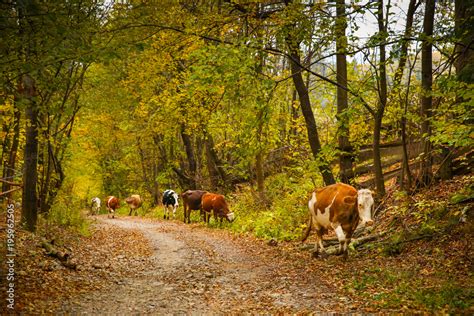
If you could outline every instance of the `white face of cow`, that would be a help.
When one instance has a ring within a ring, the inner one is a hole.
[[[373,224],[372,215],[372,210],[374,203],[374,202],[371,191],[367,189],[362,189],[358,191],[358,210],[360,218],[362,222],[362,225],[366,224],[369,226]]]
[[[235,218],[234,212],[231,212],[227,214],[227,218],[229,222],[233,222],[233,221]]]
[[[98,197],[94,197],[92,200],[92,204],[95,206],[100,208],[101,202],[99,198]]]
[[[179,206],[178,201],[178,194],[173,191],[173,195],[175,202],[174,206],[177,207]]]

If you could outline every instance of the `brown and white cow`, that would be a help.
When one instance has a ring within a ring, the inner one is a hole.
[[[115,210],[120,207],[120,201],[117,197],[113,196],[108,196],[106,199],[106,207],[108,211],[108,216],[109,218],[111,214],[113,219],[114,218]]]
[[[309,220],[307,229],[303,237],[302,242],[306,240],[309,235],[312,228],[317,232],[317,240],[314,251],[314,255],[318,256],[318,245],[323,253],[324,251],[322,240],[322,236],[329,229],[334,229],[340,244],[338,254],[343,254],[347,259],[347,248],[351,240],[353,234],[359,223],[363,225],[372,225],[373,221],[371,215],[374,202],[371,191],[367,189],[357,190],[348,184],[338,183],[314,190],[311,198],[308,204],[309,210]]]
[[[135,210],[135,215],[137,215],[137,210],[140,206],[141,207],[143,201],[142,200],[140,196],[141,195],[134,194],[136,195],[131,195],[130,197],[126,198],[125,202],[127,203],[130,209],[129,216],[131,216],[133,211]]]
[[[189,224],[190,222],[190,216],[191,210],[200,210],[202,215],[206,216],[205,215],[202,210],[201,208],[201,204],[202,196],[208,191],[196,190],[187,190],[181,194],[181,198],[183,199],[184,215],[184,223],[188,222]]]
[[[222,219],[225,218],[231,223],[234,219],[234,213],[230,209],[223,195],[211,193],[205,193],[202,197],[202,209],[205,213],[206,222],[210,222],[209,221],[210,216],[212,211],[213,212],[215,220],[220,219],[220,222],[222,222]]]

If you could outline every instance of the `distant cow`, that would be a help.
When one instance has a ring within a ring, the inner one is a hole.
[[[314,255],[318,256],[318,245],[324,253],[324,248],[322,242],[322,236],[330,228],[334,230],[340,243],[338,254],[343,254],[347,259],[347,247],[351,240],[351,238],[360,221],[362,224],[373,225],[371,214],[374,203],[371,191],[367,189],[357,190],[351,186],[342,183],[338,183],[314,190],[308,204],[309,210],[309,218],[308,227],[302,240],[304,243],[313,227],[317,234],[317,241],[314,251]]]
[[[111,214],[113,219],[114,218],[115,210],[120,207],[120,202],[118,198],[113,196],[109,196],[106,200],[106,207],[108,211],[108,216],[109,218]]]
[[[173,219],[175,218],[175,215],[177,207],[179,206],[178,201],[178,194],[174,191],[169,189],[165,191],[164,190],[162,201],[164,208],[164,219],[169,219],[169,207],[172,207]]]
[[[137,210],[142,204],[142,200],[140,196],[141,195],[134,194],[136,195],[131,195],[130,197],[126,198],[125,202],[127,203],[130,209],[129,216],[131,216],[133,211],[135,210],[135,215],[137,215]]]
[[[211,193],[205,193],[202,197],[202,210],[205,212],[206,222],[210,222],[209,221],[210,216],[212,211],[213,212],[215,220],[220,219],[220,222],[222,222],[222,219],[225,218],[231,223],[234,219],[234,213],[230,209],[223,195]]]
[[[100,198],[97,197],[93,197],[91,201],[91,213],[92,215],[96,215],[100,210],[101,205],[101,201]]]
[[[205,215],[201,209],[201,202],[202,196],[208,191],[196,190],[188,190],[181,194],[182,200],[183,198],[184,216],[184,223],[188,222],[189,224],[190,222],[190,216],[191,210],[199,210],[201,211],[201,215]]]

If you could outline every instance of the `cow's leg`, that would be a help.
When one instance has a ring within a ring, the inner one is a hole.
[[[324,258],[326,255],[325,250],[323,245],[322,240],[323,231],[321,227],[317,226],[315,228],[316,236],[317,240],[316,238],[315,248],[313,250],[313,257],[317,257],[319,256],[319,252],[321,252],[321,254]]]
[[[344,254],[345,257],[347,257],[347,245],[348,245],[345,231],[344,231],[342,226],[340,224],[336,224],[334,228],[335,231],[339,242],[339,249],[337,253],[339,255]]]
[[[309,214],[309,218],[308,220],[307,227],[303,235],[301,242],[303,243],[309,236],[311,231],[312,225],[312,216],[310,212]]]
[[[347,224],[343,226],[343,230],[345,234],[346,237],[345,242],[343,249],[343,255],[344,259],[347,259],[348,255],[348,247],[351,242],[351,240],[353,233],[355,229],[353,228],[351,224]]]
[[[131,208],[130,207],[129,216],[133,215],[132,214],[133,209]]]

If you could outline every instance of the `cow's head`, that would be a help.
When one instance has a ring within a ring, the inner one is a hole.
[[[235,218],[234,212],[230,212],[226,214],[226,217],[229,222],[233,222]]]
[[[373,223],[372,216],[372,209],[374,204],[374,200],[372,195],[372,191],[368,189],[360,189],[362,190],[358,190],[358,194],[357,198],[358,204],[358,208],[359,216],[362,222],[362,224],[366,224],[370,227]]]
[[[175,204],[173,204],[177,207],[179,206],[178,201],[179,197],[178,194],[173,191],[173,194],[172,194],[174,198],[175,202]]]

